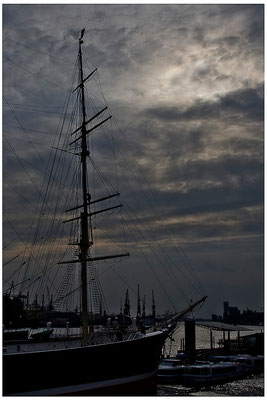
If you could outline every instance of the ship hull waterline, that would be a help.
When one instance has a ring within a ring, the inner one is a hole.
[[[118,394],[131,395],[138,391],[145,395],[154,393],[156,385],[156,375],[162,348],[167,335],[167,331],[159,331],[136,339],[83,347],[45,351],[24,353],[4,354],[3,359],[3,394],[12,396],[36,396],[79,395],[114,395]]]

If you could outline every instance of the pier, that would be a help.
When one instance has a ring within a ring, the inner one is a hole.
[[[178,341],[179,351],[187,354],[191,360],[196,359],[206,359],[211,355],[249,354],[254,355],[264,353],[264,327],[260,325],[257,332],[249,326],[232,325],[220,322],[188,320],[184,322],[184,337],[179,337]],[[201,328],[205,329],[209,334],[206,336],[205,345],[199,345],[199,339],[197,331]]]

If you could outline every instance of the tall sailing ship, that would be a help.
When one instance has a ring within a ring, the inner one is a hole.
[[[20,296],[26,304],[29,300],[28,283],[40,281],[41,264],[46,267],[44,275],[48,275],[48,270],[54,267],[67,268],[65,280],[71,276],[73,269],[80,267],[80,308],[81,335],[75,334],[67,326],[64,335],[53,335],[53,325],[38,331],[30,337],[24,335],[23,329],[14,330],[4,337],[3,368],[3,395],[41,396],[58,395],[129,394],[151,394],[155,388],[155,379],[163,345],[181,317],[205,301],[206,295],[194,302],[190,303],[186,309],[166,321],[164,326],[155,324],[148,331],[137,319],[117,318],[116,323],[106,316],[97,329],[93,319],[88,298],[89,294],[88,285],[92,285],[90,296],[91,303],[97,300],[101,309],[101,297],[96,289],[97,279],[94,264],[103,260],[126,259],[129,255],[128,251],[103,254],[96,253],[94,249],[95,242],[93,220],[94,215],[106,214],[123,206],[115,202],[119,197],[119,193],[115,191],[96,198],[90,192],[88,172],[88,159],[92,162],[87,140],[93,132],[109,120],[112,116],[103,117],[108,107],[102,108],[92,115],[86,108],[86,89],[85,84],[97,70],[90,72],[88,76],[84,77],[82,45],[84,33],[83,28],[79,40],[78,62],[79,72],[79,81],[73,92],[77,100],[76,105],[80,119],[75,121],[76,126],[69,136],[65,136],[65,148],[60,141],[53,146],[57,154],[65,153],[79,160],[76,181],[80,187],[70,195],[68,201],[73,201],[76,193],[77,203],[64,210],[67,217],[61,218],[60,224],[51,216],[58,206],[61,193],[49,196],[48,186],[52,179],[52,171],[45,171],[48,178],[47,190],[41,200],[41,215],[45,214],[45,208],[51,199],[53,204],[49,210],[49,218],[43,231],[34,238],[34,247],[39,248],[44,237],[51,233],[53,245],[57,240],[62,227],[71,226],[71,236],[68,244],[74,251],[74,257],[69,259],[65,257],[66,251],[60,259],[57,250],[52,263],[47,261],[51,251],[51,244],[44,247],[42,256],[35,256],[33,250],[29,250],[31,261],[36,267],[37,274],[29,279],[26,274],[30,272],[30,264],[25,262],[26,266],[22,281],[25,295],[19,290]],[[62,302],[64,280],[60,284],[54,304]],[[38,321],[36,308],[32,307],[28,313]],[[98,210],[92,207],[107,202],[110,203]],[[4,292],[8,300],[12,301],[10,293]],[[56,162],[52,160],[53,170],[58,168]],[[49,295],[52,312],[53,308],[52,295]],[[63,121],[60,135],[62,139],[64,125]],[[36,294],[35,304],[37,309],[38,302]],[[56,279],[49,285],[54,286]],[[59,248],[64,248],[60,241]],[[98,309],[98,315],[103,313]]]

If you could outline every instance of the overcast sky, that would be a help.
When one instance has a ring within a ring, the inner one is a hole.
[[[97,67],[102,91],[120,130],[114,125],[118,143],[123,146],[121,131],[128,142],[121,149],[126,159],[118,161],[118,174],[126,193],[128,181],[140,203],[160,246],[165,246],[179,268],[183,266],[178,256],[173,253],[172,244],[154,217],[150,203],[145,201],[144,192],[156,199],[155,208],[159,205],[165,216],[169,228],[175,235],[209,297],[200,314],[208,317],[212,313],[222,313],[222,303],[226,300],[240,308],[260,309],[263,305],[263,42],[264,13],[263,5],[85,5],[8,5],[3,7],[3,45],[4,131],[3,150],[4,172],[4,242],[14,240],[12,248],[8,246],[6,260],[20,253],[25,243],[17,238],[29,224],[36,197],[34,191],[40,188],[42,163],[51,148],[59,117],[57,107],[62,107],[69,87],[78,50],[78,38],[81,28],[86,27],[83,49],[88,73]],[[129,234],[127,247],[132,256],[124,266],[113,267],[135,290],[138,282],[149,303],[153,288],[159,312],[172,308],[166,292],[179,309],[177,290],[160,266],[155,265],[156,277],[149,278],[150,269],[131,245],[132,238]],[[119,308],[119,298],[115,299],[114,288],[119,297],[124,294],[126,286],[122,286],[121,293],[108,274],[102,273],[103,286],[114,307]],[[178,282],[186,293],[187,285],[178,274]],[[133,176],[127,166],[123,168],[123,160],[135,169]],[[129,203],[131,195],[127,192],[124,199]],[[134,292],[129,294],[135,304]],[[136,165],[134,159],[139,163],[142,173]],[[104,146],[98,135],[99,144]]]

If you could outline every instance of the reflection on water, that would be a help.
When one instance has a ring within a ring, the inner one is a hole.
[[[245,379],[239,380],[233,382],[222,384],[203,387],[201,389],[187,386],[179,385],[158,385],[157,392],[157,396],[264,396],[264,374],[259,374],[261,375],[252,376]]]

